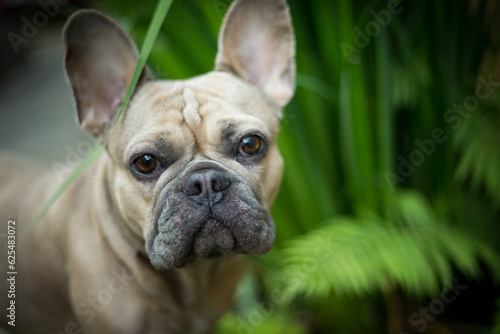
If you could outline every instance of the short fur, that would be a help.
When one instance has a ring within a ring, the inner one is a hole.
[[[198,77],[180,81],[153,81],[146,69],[126,111],[114,127],[114,123],[137,62],[136,49],[129,37],[114,21],[95,11],[79,11],[68,20],[64,35],[67,50],[65,66],[74,95],[78,119],[83,127],[101,140],[107,150],[64,193],[40,222],[30,232],[24,229],[58,188],[51,173],[30,161],[5,153],[0,156],[0,208],[3,220],[16,219],[17,238],[16,327],[7,326],[7,317],[1,317],[2,326],[16,333],[76,332],[79,327],[86,333],[208,333],[219,316],[230,307],[233,292],[243,271],[242,254],[261,254],[271,250],[274,238],[274,224],[268,211],[280,186],[283,163],[276,144],[282,108],[293,95],[295,74],[293,30],[286,0],[237,0],[228,11],[221,31],[215,71]],[[157,157],[159,170],[147,175],[136,171],[135,160],[145,154]],[[239,148],[243,138],[254,135],[263,140],[260,153],[253,155],[240,154]],[[8,307],[4,282],[1,289],[2,309]],[[2,243],[2,255],[7,253],[6,243]],[[7,280],[3,269],[1,281]],[[7,268],[2,256],[2,268]]]

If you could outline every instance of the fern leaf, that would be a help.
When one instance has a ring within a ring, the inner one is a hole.
[[[394,284],[400,286],[411,294],[417,295],[438,293],[441,281],[452,279],[452,264],[467,274],[474,275],[478,274],[478,258],[495,267],[498,257],[478,240],[453,227],[434,224],[400,227],[388,226],[382,222],[344,217],[331,218],[326,225],[311,232],[300,239],[295,241],[285,250],[285,266],[278,279],[283,283],[284,295],[290,299],[299,294],[304,294],[308,297],[323,297],[332,292],[339,294],[363,294],[385,289]]]
[[[455,172],[455,180],[462,183],[469,180],[472,188],[476,189],[483,185],[487,193],[496,205],[500,207],[500,157],[498,153],[498,148],[500,144],[500,126],[496,120],[488,120],[486,116],[475,121],[466,122],[458,129],[455,138],[455,145],[461,153],[459,164]]]

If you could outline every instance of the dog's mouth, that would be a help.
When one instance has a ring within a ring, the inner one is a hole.
[[[146,241],[146,250],[154,267],[160,270],[165,270],[182,267],[198,258],[213,259],[229,253],[260,254],[268,252],[272,247],[274,239],[274,223],[267,210],[249,210],[245,212],[234,210],[226,207],[223,214],[203,216],[204,218],[193,219],[197,212],[192,212],[184,216],[176,216],[156,221],[157,230],[147,236]]]
[[[223,254],[236,251],[237,241],[230,229],[223,224],[224,223],[210,216],[195,235],[193,240],[192,253],[194,257],[213,258],[220,256]]]

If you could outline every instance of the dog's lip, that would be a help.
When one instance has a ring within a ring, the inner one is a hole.
[[[201,224],[199,231],[195,234],[197,235],[204,229],[212,230],[216,228],[221,225],[225,227],[224,223],[222,221],[210,216],[210,217],[206,219],[205,223]]]
[[[192,254],[196,257],[214,258],[226,253],[233,252],[238,248],[237,240],[229,227],[228,227],[220,220],[210,216],[200,227],[193,237],[192,250]]]
[[[207,229],[208,231],[217,229],[219,225],[225,226],[223,227],[227,228],[222,222],[214,218],[209,218],[206,222],[206,223],[201,226],[201,227],[197,234],[196,232],[195,241],[202,229]],[[209,259],[211,259],[219,257],[224,254],[219,249],[215,248],[213,248],[208,254],[206,257]],[[233,239],[236,244],[236,240],[233,235]]]
[[[203,221],[205,222],[201,224],[198,230],[198,231],[194,233],[193,238],[193,244],[199,236],[203,237],[203,234],[214,234],[216,233],[218,229],[222,228],[226,229],[230,232],[231,232],[232,237],[234,238],[234,236],[229,228],[225,225],[223,221],[213,217],[211,215]]]
[[[241,189],[233,189],[232,197],[226,197],[225,202],[210,206],[194,204],[186,200],[185,195],[178,192],[171,191],[163,197],[154,213],[157,218],[155,222],[150,225],[154,227],[146,237],[146,245],[148,253],[154,266],[160,269],[180,268],[198,258],[209,259],[222,255],[237,254],[250,254],[255,255],[267,253],[272,247],[275,233],[274,224],[269,212],[250,192],[253,188],[240,184]]]

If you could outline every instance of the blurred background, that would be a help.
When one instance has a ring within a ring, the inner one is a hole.
[[[233,310],[220,320],[216,333],[500,333],[500,61],[500,5],[496,0],[444,1],[349,0],[319,1],[289,0],[297,41],[297,91],[291,103],[285,108],[279,145],[286,163],[282,189],[272,211],[277,227],[276,247],[268,255],[250,258],[249,270],[238,289]],[[114,17],[130,32],[140,48],[155,7],[155,0],[55,1],[2,0],[0,8],[0,147],[35,156],[53,168],[56,177],[64,176],[58,166],[72,166],[89,152],[82,143],[94,141],[77,129],[71,97],[62,72],[63,52],[60,29],[69,15],[78,8],[96,8]],[[231,0],[178,0],[173,3],[147,64],[159,78],[180,79],[210,71],[214,64],[219,26]]]

